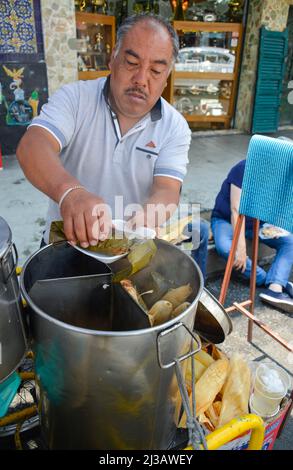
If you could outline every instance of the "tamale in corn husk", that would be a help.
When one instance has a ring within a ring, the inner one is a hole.
[[[170,243],[176,243],[185,239],[188,238],[183,235],[183,231],[186,225],[192,221],[192,215],[190,215],[183,218],[172,223],[167,223],[164,227],[160,227],[159,235],[158,238],[162,239],[169,242]]]
[[[175,318],[185,311],[191,304],[189,303],[191,302],[183,302],[183,303],[178,306],[178,307],[173,310],[171,314],[171,318]]]
[[[148,313],[151,325],[154,326],[160,325],[170,320],[173,307],[171,303],[165,300],[161,300],[157,302],[156,302],[149,311]]]
[[[122,279],[127,278],[147,266],[155,254],[157,250],[155,243],[150,239],[145,240],[129,239],[125,237],[121,237],[121,232],[119,233],[119,237],[115,239],[115,231],[113,228],[112,237],[104,241],[100,241],[97,246],[89,246],[86,250],[112,256],[122,254],[129,252],[127,259],[126,268],[123,264],[123,268],[115,273],[113,277],[113,282],[120,282]],[[49,243],[57,243],[62,241],[66,241],[63,228],[63,221],[53,221],[50,228]]]
[[[174,309],[175,309],[181,304],[185,302],[192,292],[192,289],[190,285],[191,284],[187,284],[174,289],[171,289],[165,294],[161,300],[166,300],[172,303]]]
[[[217,401],[217,402],[212,403],[210,407],[205,411],[205,414],[209,420],[212,424],[215,430],[218,426],[219,418],[221,407],[221,402]]]
[[[234,354],[230,360],[230,371],[223,389],[223,393],[221,409],[218,425],[219,427],[227,423],[232,419],[247,413],[248,411],[248,406],[251,382],[251,373],[247,362],[238,354]]]
[[[148,265],[153,257],[155,256],[157,249],[156,245],[152,239],[147,239],[149,240],[137,241],[135,239],[133,244],[130,248],[129,253],[127,257],[124,261],[127,267],[118,270],[113,277],[113,282],[120,282],[123,278],[128,278],[132,275],[141,270]]]
[[[86,250],[112,256],[123,254],[127,253],[132,245],[134,244],[135,240],[129,240],[119,232],[119,237],[117,232],[113,227],[111,236],[107,239],[103,241],[99,241],[96,246],[89,246]],[[49,243],[56,243],[66,240],[64,233],[63,221],[55,221],[51,223],[49,238]]]
[[[187,366],[185,374],[185,382],[187,389],[189,395],[192,391],[192,364],[191,360],[188,360]],[[197,382],[206,369],[206,367],[198,361],[195,359],[193,359],[194,363],[194,379],[195,383]]]
[[[208,367],[212,364],[213,364],[215,360],[214,360],[212,356],[207,353],[207,352],[203,350],[199,350],[195,355],[195,358],[207,368]]]
[[[229,368],[229,361],[223,359],[219,359],[221,360],[214,361],[204,372],[196,383],[195,386],[196,412],[196,416],[202,415],[212,404],[219,392],[222,388],[224,384],[228,374]],[[186,414],[184,414],[182,418],[180,423],[180,427],[186,427]],[[192,393],[189,398],[190,400],[190,405],[192,410]]]
[[[131,280],[127,279],[124,279],[120,281],[120,283],[122,286],[128,293],[140,306],[147,314],[148,311],[146,305],[141,296],[138,292],[136,288],[133,284]]]

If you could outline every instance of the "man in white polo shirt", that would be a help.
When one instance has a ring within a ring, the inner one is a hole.
[[[50,225],[53,220],[64,219],[64,229],[67,239],[73,243],[79,242],[85,248],[107,238],[111,225],[111,219],[118,218],[117,205],[123,210],[132,203],[142,205],[132,223],[154,226],[163,224],[174,209],[157,214],[156,207],[178,206],[182,181],[185,175],[190,141],[190,130],[184,118],[161,97],[179,48],[178,37],[168,22],[154,15],[142,16],[129,17],[120,28],[117,34],[117,42],[110,61],[111,75],[107,78],[77,82],[64,86],[52,96],[42,108],[40,115],[33,120],[17,149],[17,156],[25,174],[32,184],[50,197],[44,240],[47,244]],[[153,208],[153,212],[146,211],[147,205]]]

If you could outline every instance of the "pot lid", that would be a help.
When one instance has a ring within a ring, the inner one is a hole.
[[[215,344],[221,343],[225,340],[226,336],[230,334],[233,328],[231,319],[221,304],[208,290],[204,288],[199,300],[195,318],[194,329],[203,339]]]
[[[12,238],[12,234],[9,226],[5,220],[0,216],[0,259],[1,259],[9,247],[11,243]]]

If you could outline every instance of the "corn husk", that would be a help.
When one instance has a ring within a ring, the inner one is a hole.
[[[166,300],[172,303],[173,307],[173,309],[175,309],[181,304],[187,300],[187,299],[190,295],[192,291],[190,284],[185,284],[187,285],[184,285],[174,289],[170,289],[164,296],[161,300]]]
[[[121,232],[119,232],[119,237],[115,239],[115,229],[113,228],[111,237],[104,241],[100,241],[96,246],[89,246],[86,250],[91,252],[95,252],[111,256],[129,253],[127,257],[128,262],[128,266],[120,271],[115,273],[113,277],[113,282],[119,282],[123,279],[128,277],[147,266],[155,254],[156,254],[157,248],[153,240],[149,239],[145,240],[129,239],[125,237],[121,238]],[[63,221],[53,221],[50,228],[49,243],[57,243],[66,240],[63,227]]]
[[[211,355],[214,360],[223,359],[229,360],[227,356],[224,352],[219,350],[215,345],[212,345],[212,348]]]
[[[121,234],[120,233],[119,238],[115,238],[115,231],[113,228],[112,232],[111,237],[103,241],[98,242],[97,246],[89,246],[86,250],[99,253],[113,256],[115,255],[124,254],[128,252],[130,248],[134,243],[134,241],[130,240],[125,237],[121,238]],[[49,243],[56,243],[66,240],[64,233],[63,221],[55,221],[51,223],[49,238]]]
[[[198,381],[195,386],[196,406],[196,415],[200,414],[205,412],[213,402],[215,398],[223,386],[227,377],[229,369],[229,360],[221,359],[216,361],[207,368]]]
[[[136,288],[133,284],[131,280],[127,279],[124,279],[120,281],[120,283],[122,286],[128,293],[140,306],[147,314],[148,310],[141,296],[138,292]]]
[[[208,367],[215,362],[213,358],[206,352],[202,350],[195,354],[195,359],[197,360],[207,368]]]
[[[221,407],[221,402],[218,401],[211,404],[211,406],[206,410],[205,414],[209,420],[212,424],[215,430],[218,426],[218,424]]]
[[[223,389],[223,393],[221,411],[218,424],[219,427],[227,423],[232,419],[247,413],[248,411],[248,406],[251,382],[251,373],[248,364],[239,354],[236,354],[231,357],[229,374],[227,380]]]
[[[213,406],[214,409],[216,414],[217,414],[218,418],[220,415],[222,404],[222,402],[220,401],[214,401]]]
[[[204,412],[197,417],[198,421],[201,425],[204,425],[210,432],[214,431],[214,427],[212,423],[206,415]]]
[[[120,282],[123,278],[128,278],[132,275],[141,270],[148,265],[153,257],[155,256],[157,249],[156,245],[152,239],[148,239],[148,240],[136,242],[130,247],[130,251],[127,257],[128,264],[124,269],[120,270],[114,274],[113,278],[113,282]]]
[[[185,374],[185,383],[187,388],[188,394],[190,394],[192,390],[192,364],[190,360],[189,359]],[[206,369],[206,367],[200,363],[200,362],[193,358],[194,362],[194,379],[196,383]]]
[[[148,313],[151,325],[154,326],[162,324],[166,322],[170,319],[171,313],[173,309],[173,305],[169,302],[165,300],[161,300],[157,302],[156,302],[149,311]]]
[[[173,243],[179,239],[183,239],[187,238],[182,235],[185,226],[192,221],[192,215],[183,218],[170,224],[160,228],[160,232],[158,238],[162,239],[171,243]]]
[[[195,386],[196,412],[197,417],[204,414],[209,407],[211,406],[219,392],[223,386],[227,377],[229,369],[229,361],[223,359],[219,359],[221,360],[214,361],[204,372],[196,383]],[[181,427],[186,427],[186,414],[184,413],[180,422]],[[192,410],[192,393],[189,398],[190,404]]]
[[[191,302],[185,302],[181,304],[178,307],[173,310],[171,314],[171,318],[175,318],[185,311],[191,304],[189,303]]]

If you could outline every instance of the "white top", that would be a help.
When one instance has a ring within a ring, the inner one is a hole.
[[[182,181],[186,173],[191,135],[187,122],[171,105],[161,98],[147,115],[123,136],[121,136],[118,120],[107,101],[109,79],[101,78],[96,80],[80,81],[63,86],[49,98],[49,102],[43,106],[39,116],[34,118],[30,126],[40,126],[49,131],[59,143],[61,152],[60,157],[66,170],[80,181],[83,186],[91,192],[101,197],[112,208],[112,219],[124,219],[124,208],[130,204],[143,204],[149,196],[154,176],[164,176]],[[47,244],[51,222],[62,218],[57,204],[50,199],[47,217],[46,231],[44,239]],[[121,195],[123,200],[121,205]]]

